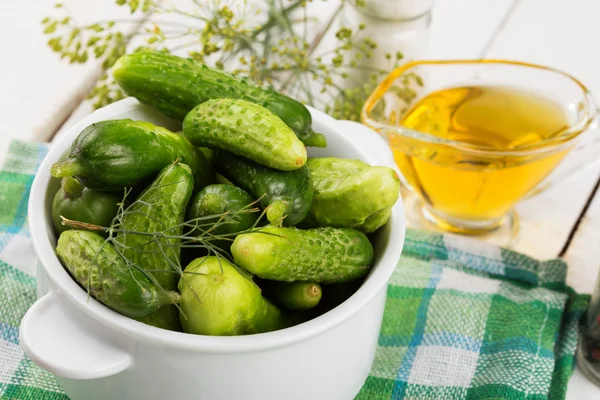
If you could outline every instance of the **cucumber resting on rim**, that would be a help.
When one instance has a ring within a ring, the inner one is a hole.
[[[197,105],[210,99],[221,98],[243,99],[261,105],[277,115],[289,126],[306,146],[327,147],[326,136],[311,130],[312,118],[308,109],[301,103],[289,97],[270,89],[262,87],[245,78],[239,78],[217,69],[209,67],[195,61],[160,52],[139,52],[125,55],[118,59],[112,69],[112,74],[119,85],[127,95],[135,97],[142,103],[152,106],[168,116],[181,120]]]

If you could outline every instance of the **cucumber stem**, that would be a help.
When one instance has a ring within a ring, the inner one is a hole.
[[[268,206],[266,210],[266,214],[267,218],[272,225],[276,227],[281,227],[283,218],[287,208],[287,202],[280,200],[281,201],[276,201],[272,203]]]
[[[278,307],[269,301],[263,298],[264,300],[262,306],[264,307],[261,313],[256,314],[262,317],[255,321],[255,330],[257,333],[262,332],[267,332],[282,329],[287,327],[286,321],[283,314]]]
[[[61,182],[61,187],[68,198],[72,198],[77,197],[83,192],[84,186],[78,181],[74,178],[70,177],[64,177]]]
[[[76,159],[68,159],[68,160],[58,163],[53,164],[50,170],[51,175],[56,178],[71,177],[80,174],[83,170],[82,165],[78,163]]]
[[[174,291],[167,291],[166,294],[170,302],[166,304],[179,304],[181,300],[181,296],[178,292]]]
[[[61,215],[60,216],[62,225],[66,226],[80,230],[101,231],[108,229],[101,226],[93,224],[83,222],[75,221],[68,219]]]
[[[315,283],[311,283],[307,284],[307,293],[310,298],[316,297],[320,298],[322,294],[322,290],[320,285]]]

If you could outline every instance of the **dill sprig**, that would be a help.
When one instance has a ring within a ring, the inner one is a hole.
[[[251,275],[235,266],[231,255],[216,244],[221,241],[232,241],[239,234],[254,232],[275,235],[271,233],[263,232],[257,227],[265,214],[257,205],[261,199],[256,200],[239,210],[226,212],[194,218],[153,232],[142,231],[123,227],[123,221],[126,216],[134,213],[146,218],[154,218],[149,213],[150,208],[156,204],[145,202],[139,198],[127,205],[128,199],[132,192],[132,188],[125,188],[123,198],[118,204],[118,210],[110,225],[105,227],[80,221],[73,220],[60,216],[63,225],[76,229],[81,229],[105,233],[106,238],[103,244],[92,261],[92,267],[88,273],[87,292],[89,297],[93,278],[93,272],[98,273],[98,279],[102,282],[102,270],[99,266],[96,256],[101,252],[103,247],[108,244],[112,245],[130,271],[136,270],[140,272],[156,287],[171,297],[174,305],[178,307],[178,299],[173,292],[165,290],[155,278],[153,273],[164,272],[177,274],[181,277],[185,274],[200,274],[195,272],[185,271],[185,267],[181,265],[180,249],[201,249],[209,255],[216,256],[220,261],[223,257],[232,263],[243,275],[253,282]],[[136,252],[163,256],[167,266],[167,270],[149,269],[143,265],[139,265],[125,254],[125,249]],[[221,234],[213,233],[219,227],[234,223],[238,216],[247,213],[257,213],[257,218],[253,226],[245,230]],[[128,235],[137,235],[146,237],[147,241],[132,247],[117,238],[119,234]],[[146,211],[140,211],[138,204],[146,205]],[[192,287],[189,287],[199,301],[201,300]],[[155,244],[152,250],[148,250],[147,245]],[[132,278],[136,279],[135,274],[131,273]],[[176,181],[165,185],[177,184]],[[182,229],[183,234],[176,234]]]
[[[127,19],[100,21],[90,24],[79,24],[64,3],[56,3],[57,16],[43,18],[44,34],[49,36],[48,44],[52,50],[72,63],[85,63],[92,59],[101,59],[105,70],[109,69],[120,56],[125,54],[131,39],[141,44],[130,51],[162,51],[190,57],[196,60],[241,76],[246,76],[260,85],[266,85],[341,119],[358,120],[362,104],[383,76],[403,61],[402,53],[386,54],[390,64],[383,67],[365,66],[364,60],[370,59],[378,43],[368,38],[361,38],[358,34],[366,26],[334,28],[343,8],[350,2],[343,0],[330,22],[320,31],[313,35],[315,21],[307,13],[308,0],[264,0],[253,2],[250,6],[246,1],[232,0],[190,1],[183,4],[171,5],[168,1],[148,0],[116,0],[116,6],[128,7],[131,17]],[[108,74],[104,74],[89,95],[97,109],[126,96]],[[319,50],[322,39],[330,32],[336,37],[334,47],[324,52]],[[408,80],[400,95],[410,99],[415,95]],[[361,82],[353,77],[353,71],[366,73],[368,78]],[[128,35],[132,24],[142,25],[133,33]],[[364,1],[354,1],[356,7],[364,6]],[[406,75],[409,81],[420,83],[414,77]],[[316,94],[314,87],[321,88]]]

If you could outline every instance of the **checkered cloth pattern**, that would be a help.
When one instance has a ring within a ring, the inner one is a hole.
[[[356,400],[414,399],[419,400],[490,399],[563,399],[573,367],[579,321],[590,298],[574,294],[565,284],[566,266],[560,259],[540,262],[520,254],[472,240],[408,230],[402,258],[390,281],[383,323],[372,371]],[[35,171],[48,149],[43,145],[13,141],[10,146],[0,178],[0,398],[26,400],[68,400],[51,375],[41,370],[24,355],[18,343],[18,328],[21,318],[35,299],[35,270],[37,261],[30,241],[26,220],[28,195]]]
[[[476,240],[427,233],[409,230],[402,257],[391,279],[378,346],[372,371],[356,400],[410,399],[414,400],[495,399],[564,399],[568,380],[573,369],[578,336],[578,322],[587,307],[589,297],[574,294],[565,284],[566,264],[559,260],[541,262],[515,252],[488,245]]]
[[[0,175],[0,399],[39,400],[37,399],[60,400],[68,399],[51,375],[40,369],[25,356],[19,344],[18,330],[21,319],[29,307],[36,300],[35,283],[36,256],[30,240],[28,227],[26,222],[29,191],[36,171],[47,151],[46,145],[13,141],[10,145]]]

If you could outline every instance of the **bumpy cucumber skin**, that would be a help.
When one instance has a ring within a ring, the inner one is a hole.
[[[182,332],[181,324],[179,318],[179,309],[174,305],[164,305],[156,311],[149,315],[145,317],[137,319],[140,322],[159,328],[173,331]]]
[[[243,231],[251,228],[254,224],[259,215],[256,213],[245,212],[235,213],[240,210],[251,208],[250,204],[255,201],[249,194],[242,189],[232,185],[226,184],[214,184],[206,187],[192,198],[187,210],[186,219],[188,221],[199,218],[229,212],[228,216],[223,219],[224,224],[218,226],[210,231],[215,235],[221,235]],[[202,220],[197,223],[216,223],[221,217],[217,217],[210,220]]]
[[[113,66],[112,73],[115,79],[125,93],[136,98],[142,103],[152,106],[170,117],[182,120],[197,105],[210,99],[221,98],[243,99],[261,105],[277,115],[293,130],[301,141],[307,146],[326,147],[326,140],[324,136],[311,131],[312,117],[307,108],[296,100],[269,89],[261,87],[246,78],[238,78],[219,70],[208,67],[193,60],[157,52],[140,52],[121,56]]]
[[[75,279],[77,283],[84,287],[96,299],[115,311],[132,318],[143,318],[158,310],[161,306],[172,303],[173,299],[165,292],[156,287],[142,272],[132,266],[127,266],[112,244],[106,243],[104,238],[94,232],[78,230],[67,230],[59,236],[56,252],[63,265]]]
[[[194,173],[196,184],[196,191],[215,181],[214,170],[202,152],[189,143],[183,136],[147,122],[122,119],[102,121],[92,124],[84,129],[73,143],[68,161],[76,163],[79,170],[75,175],[86,187],[98,190],[122,192],[124,187],[130,187],[147,184],[166,166],[178,160],[189,165]]]
[[[373,247],[364,233],[352,229],[336,228],[319,228],[303,230],[292,227],[286,228],[265,227],[260,230],[269,234],[254,232],[238,235],[230,249],[235,263],[249,272],[263,279],[290,282],[298,281],[322,283],[326,284],[351,281],[363,277],[369,272],[374,256]]]
[[[306,166],[293,171],[279,171],[268,168],[241,157],[220,151],[215,155],[215,166],[220,173],[236,185],[246,190],[256,198],[260,200],[261,208],[266,209],[276,204],[282,206],[284,218],[282,222],[275,220],[267,214],[271,223],[275,225],[282,224],[286,226],[292,226],[301,221],[306,217],[310,209],[313,196],[313,186],[310,174]]]
[[[321,300],[322,294],[322,289],[319,284],[310,282],[292,282],[292,283],[273,281],[263,281],[260,285],[263,289],[266,296],[274,301],[278,305],[289,310],[308,310],[317,306]]]
[[[115,194],[97,191],[85,187],[75,179],[70,177],[65,177],[61,183],[61,187],[54,196],[52,207],[52,218],[55,229],[59,234],[72,228],[62,224],[61,216],[68,219],[106,227],[110,225],[113,219],[117,214],[121,197]],[[73,186],[80,186],[74,191],[69,192]]]
[[[313,182],[314,194],[309,217],[301,226],[327,226],[343,228],[352,228],[368,233],[374,232],[386,223],[390,216],[392,207],[398,199],[400,192],[400,183],[398,175],[392,168],[376,166],[370,166],[358,160],[329,157],[327,158],[310,158],[307,163]]]
[[[184,222],[186,209],[192,193],[193,185],[193,178],[190,168],[184,164],[177,163],[167,166],[150,185],[137,198],[138,202],[129,207],[121,220],[119,229],[144,233],[151,233],[163,231],[170,236],[181,236],[183,226],[174,227]],[[180,259],[179,239],[156,238],[162,246],[151,241],[151,237],[130,232],[126,233],[120,232],[113,240],[125,246],[122,251],[123,255],[129,260],[153,276],[157,283],[165,290],[175,290],[181,271],[177,271]]]
[[[224,259],[210,256],[195,259],[187,266],[178,286],[181,296],[181,311],[180,318],[184,332],[195,334],[219,336],[238,335],[260,333],[281,329],[286,323],[279,309],[262,296],[260,289],[236,267]]]
[[[300,168],[306,163],[307,155],[305,146],[294,134],[292,130],[278,117],[267,109],[259,105],[241,99],[211,99],[195,107],[186,117],[183,122],[183,133],[192,144],[225,151],[244,157],[268,167],[284,171],[290,171]]]

